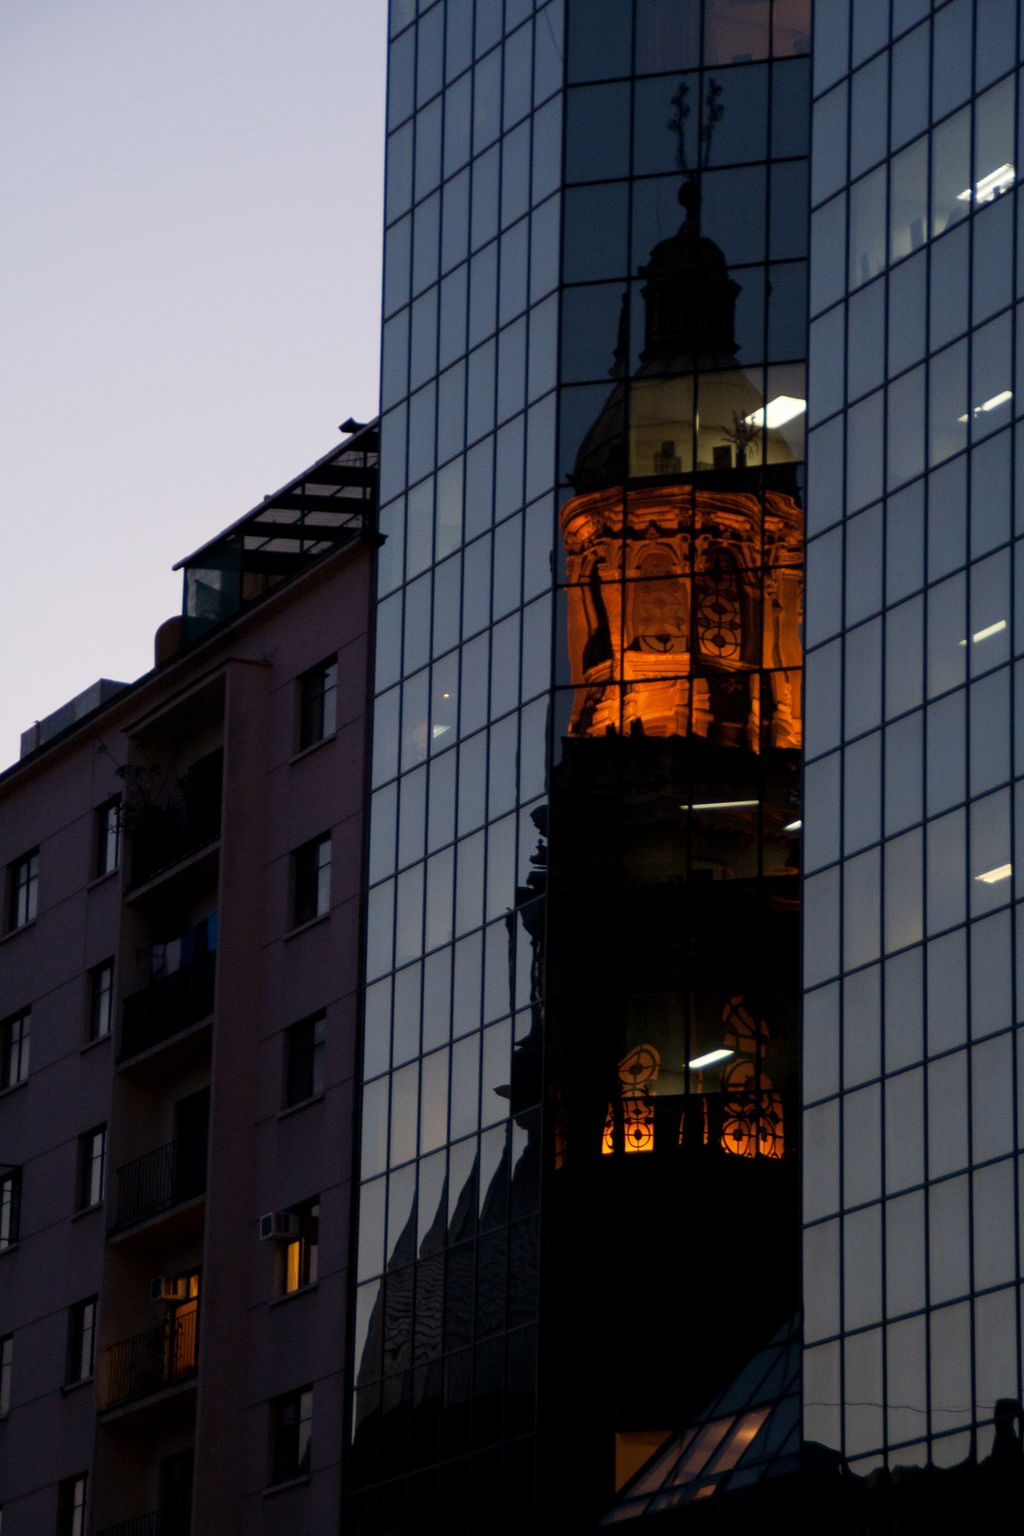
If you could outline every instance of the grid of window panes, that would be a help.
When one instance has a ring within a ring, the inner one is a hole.
[[[740,286],[737,337],[757,405],[781,395],[802,403],[806,289],[806,118],[809,16],[807,0],[713,0],[681,7],[676,0],[443,0],[434,4],[392,3],[386,216],[379,577],[356,1334],[353,1483],[378,1489],[357,1502],[366,1531],[408,1507],[455,1510],[492,1508],[500,1485],[510,1521],[528,1500],[535,1352],[539,1089],[520,1068],[537,1027],[542,877],[536,859],[547,784],[557,500],[587,429],[607,400],[624,296],[628,368],[642,351],[642,263],[680,224],[680,135],[667,128],[680,88],[693,109],[687,151],[703,169],[703,220]],[[698,145],[704,103],[719,104],[712,138]],[[561,668],[558,718],[571,709],[573,674]],[[802,422],[790,427],[789,461],[802,459]]]
[[[1022,1061],[1014,941],[1024,880],[1019,844],[1024,747],[1018,698],[1024,634],[1016,604],[1024,523],[1018,498],[1022,268],[1018,260],[1020,41],[1016,0],[899,0],[843,5],[818,4],[813,138],[805,824],[805,1355],[805,1437],[841,1449],[860,1472],[878,1465],[949,1464],[990,1451],[995,1401],[1020,1396],[1017,1072]]]
[[[455,1505],[477,1484],[527,1490],[532,1404],[536,1186],[526,1162],[529,1115],[511,1119],[508,1091],[514,1037],[530,1027],[530,952],[506,922],[537,835],[529,816],[543,792],[551,627],[550,568],[555,417],[563,8],[560,0],[536,7],[530,0],[445,0],[391,5],[382,395],[381,517],[370,862],[353,1463],[356,1482],[382,1486],[358,1505],[367,1529],[405,1499],[435,1501],[409,1473],[442,1461]]]

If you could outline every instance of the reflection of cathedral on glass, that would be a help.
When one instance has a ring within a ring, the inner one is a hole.
[[[740,995],[730,998],[722,1014],[723,1046],[689,1063],[695,1093],[674,1099],[665,1108],[680,1104],[676,1144],[685,1143],[687,1115],[697,1116],[699,1141],[707,1148],[713,1141],[724,1153],[738,1157],[780,1159],[785,1152],[783,1100],[764,1067],[770,1048],[770,1034],[765,1020],[755,1020]],[[649,1152],[656,1150],[656,1106],[662,1057],[656,1046],[646,1043],[632,1048],[618,1064],[619,1101],[609,1104],[602,1135],[602,1154]],[[664,1130],[667,1117],[658,1117]],[[716,1079],[711,1067],[720,1069]],[[709,1108],[709,1094],[716,1095]]]
[[[803,458],[803,373],[800,365],[738,367],[734,309],[741,286],[730,277],[724,253],[701,230],[700,175],[687,171],[678,197],[686,213],[679,231],[657,244],[640,270],[644,341],[636,370],[629,372],[628,305],[623,306],[610,395],[579,446],[571,478],[575,494],[561,509],[561,528],[567,556],[567,620],[572,684],[576,689],[570,733],[587,737],[619,732],[703,737],[720,746],[799,747],[803,517],[797,498],[796,463]],[[704,149],[720,112],[711,82],[701,138]],[[679,165],[685,169],[681,96],[674,125],[680,133]]]
[[[562,525],[568,560],[568,638],[573,681],[577,685],[570,732],[586,736],[639,731],[647,735],[701,735],[721,745],[799,747],[801,726],[800,651],[802,515],[791,497],[775,492],[730,491],[675,485],[628,493],[628,513],[624,513],[621,487],[573,498],[562,511]]]
[[[660,1054],[653,1045],[643,1044],[631,1050],[619,1063],[618,1074],[621,1085],[622,1134],[617,1134],[615,1105],[609,1105],[603,1136],[602,1148],[603,1154],[612,1154],[621,1147],[625,1153],[651,1152],[655,1145],[654,1104],[660,1067]]]
[[[721,1090],[723,1095],[722,1146],[729,1153],[749,1158],[759,1156],[776,1159],[782,1157],[784,1149],[783,1102],[764,1069],[765,1058],[769,1052],[769,1030],[764,1020],[755,1020],[744,1005],[742,996],[731,998],[723,1014],[725,1048],[736,1054],[722,1067]]]

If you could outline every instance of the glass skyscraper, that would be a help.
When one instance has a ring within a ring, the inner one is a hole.
[[[1015,303],[1022,295],[1018,216],[1020,15],[1015,0],[830,4],[818,5],[815,68],[810,352],[805,857],[805,1436],[843,1454],[856,1473],[881,1467],[948,1466],[1004,1448],[1021,1399],[1020,1324],[1021,1003],[1018,964],[1024,865],[1015,851],[1021,837],[1020,586],[1020,331]]]
[[[807,238],[810,8],[808,0],[399,0],[391,5],[378,614],[349,1500],[355,1530],[371,1532],[529,1528],[536,1514],[596,1520],[621,1484],[675,1430],[705,1409],[798,1308],[796,1033]],[[723,1468],[747,1449],[724,1427]]]

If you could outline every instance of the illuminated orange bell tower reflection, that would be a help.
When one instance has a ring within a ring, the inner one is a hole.
[[[759,493],[673,484],[624,493],[620,486],[575,497],[562,508],[561,523],[567,558],[567,622],[571,675],[576,688],[569,733],[586,737],[640,731],[651,736],[702,736],[721,745],[799,747],[801,739],[800,640],[802,573],[802,513],[789,495],[765,489]]]

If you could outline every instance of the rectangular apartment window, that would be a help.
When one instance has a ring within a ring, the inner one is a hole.
[[[79,1136],[78,1178],[78,1209],[83,1210],[100,1203],[103,1199],[106,1145],[106,1126],[99,1126]]]
[[[60,1484],[58,1504],[58,1536],[84,1536],[85,1531],[87,1476],[84,1472],[75,1476],[64,1479]]]
[[[14,1168],[5,1173],[0,1180],[0,1253],[18,1243],[20,1220],[21,1186],[21,1168]]]
[[[65,1382],[70,1385],[86,1380],[94,1374],[96,1314],[96,1296],[76,1303],[69,1311],[67,1368]]]
[[[110,1034],[113,1021],[114,983],[114,960],[107,960],[92,969],[89,975],[89,984],[90,988],[88,1038],[91,1041],[100,1039]]]
[[[37,848],[12,863],[8,871],[8,928],[13,931],[26,925],[36,919],[38,903],[38,883],[39,853]]]
[[[28,1077],[31,1027],[31,1016],[30,1009],[6,1019],[0,1027],[0,1048],[2,1055],[0,1062],[0,1088],[7,1089],[25,1081]]]
[[[10,1411],[11,1395],[11,1380],[13,1365],[13,1351],[14,1343],[13,1334],[9,1334],[0,1338],[0,1417],[5,1415]]]
[[[122,813],[121,798],[115,797],[96,810],[96,876],[102,876],[118,868],[120,860]]]
[[[284,1395],[273,1400],[271,1406],[271,1484],[282,1483],[307,1474],[310,1466],[311,1452],[311,1428],[313,1397],[312,1387],[308,1387]]]
[[[318,1273],[318,1247],[319,1203],[315,1199],[292,1208],[291,1214],[294,1219],[294,1235],[279,1246],[278,1295],[287,1295],[316,1282]]]
[[[323,1092],[325,1036],[325,1015],[321,1012],[289,1027],[285,1032],[285,1107],[300,1103]]]
[[[327,912],[330,901],[331,845],[330,834],[326,834],[302,846],[293,853],[293,920],[295,925],[303,924]]]
[[[336,728],[336,709],[337,663],[334,657],[305,672],[299,679],[299,746],[300,750],[311,746],[333,734]]]

